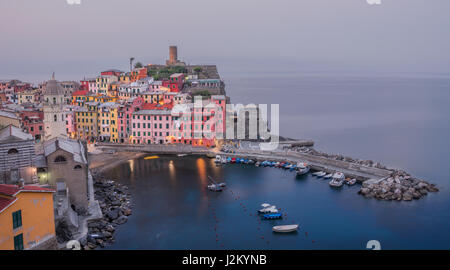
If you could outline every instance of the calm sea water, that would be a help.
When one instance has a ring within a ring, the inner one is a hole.
[[[384,249],[450,249],[450,195],[449,191],[450,135],[450,77],[345,77],[339,76],[263,77],[227,77],[227,91],[234,103],[280,103],[281,133],[288,137],[314,139],[319,150],[379,161],[388,166],[402,168],[416,176],[437,184],[442,191],[417,201],[407,202],[388,202],[365,199],[356,194],[359,187],[345,187],[339,191],[331,189],[325,181],[310,177],[296,179],[294,173],[272,168],[259,168],[243,165],[215,166],[210,159],[191,157],[182,158],[167,156],[154,160],[141,159],[128,162],[108,172],[110,176],[130,186],[134,196],[134,212],[127,224],[119,227],[116,234],[116,243],[110,248],[122,249],[364,249],[368,240],[379,240]],[[262,202],[277,204],[287,216],[283,221],[261,221],[254,215]],[[301,225],[300,233],[291,235],[276,235],[271,232],[272,225],[295,222]],[[224,193],[211,193],[205,190],[208,175],[227,181],[229,187]]]

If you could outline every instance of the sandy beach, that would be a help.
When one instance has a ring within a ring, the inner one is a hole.
[[[100,173],[104,171],[120,164],[129,160],[141,157],[147,154],[146,153],[132,152],[117,152],[113,154],[111,153],[105,153],[93,154],[89,153],[89,159],[90,163],[89,167],[92,171],[96,173]]]

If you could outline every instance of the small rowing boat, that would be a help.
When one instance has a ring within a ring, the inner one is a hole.
[[[323,177],[323,178],[328,179],[332,177],[332,174],[328,174]]]
[[[320,178],[325,176],[327,174],[325,172],[321,171],[315,174],[315,175]]]
[[[299,226],[298,224],[292,224],[290,225],[285,225],[273,226],[273,230],[274,232],[283,233],[288,233],[297,231],[297,230]]]

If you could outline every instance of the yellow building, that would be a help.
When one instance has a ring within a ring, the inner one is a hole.
[[[103,104],[99,105],[98,112],[98,120],[99,136],[100,140],[104,141],[113,142],[118,142],[119,135],[118,134],[118,109],[120,105],[113,102],[103,103]]]
[[[78,108],[75,113],[76,125],[76,130],[77,138],[81,140],[87,140],[95,138],[98,136],[98,112],[99,102],[86,102],[84,107]]]
[[[19,93],[18,98],[18,103],[20,104],[29,103],[33,103],[35,100],[35,90],[27,90],[29,91],[24,91]]]
[[[57,245],[55,234],[53,196],[54,190],[35,186],[26,186],[8,185],[0,184],[0,250],[45,249],[56,249]]]
[[[107,94],[110,87],[111,83],[116,82],[118,81],[118,77],[113,75],[103,75],[96,78],[97,90],[98,94],[105,95]]]

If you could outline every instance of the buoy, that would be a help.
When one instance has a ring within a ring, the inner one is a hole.
[[[305,235],[308,236],[308,232],[305,232]]]

